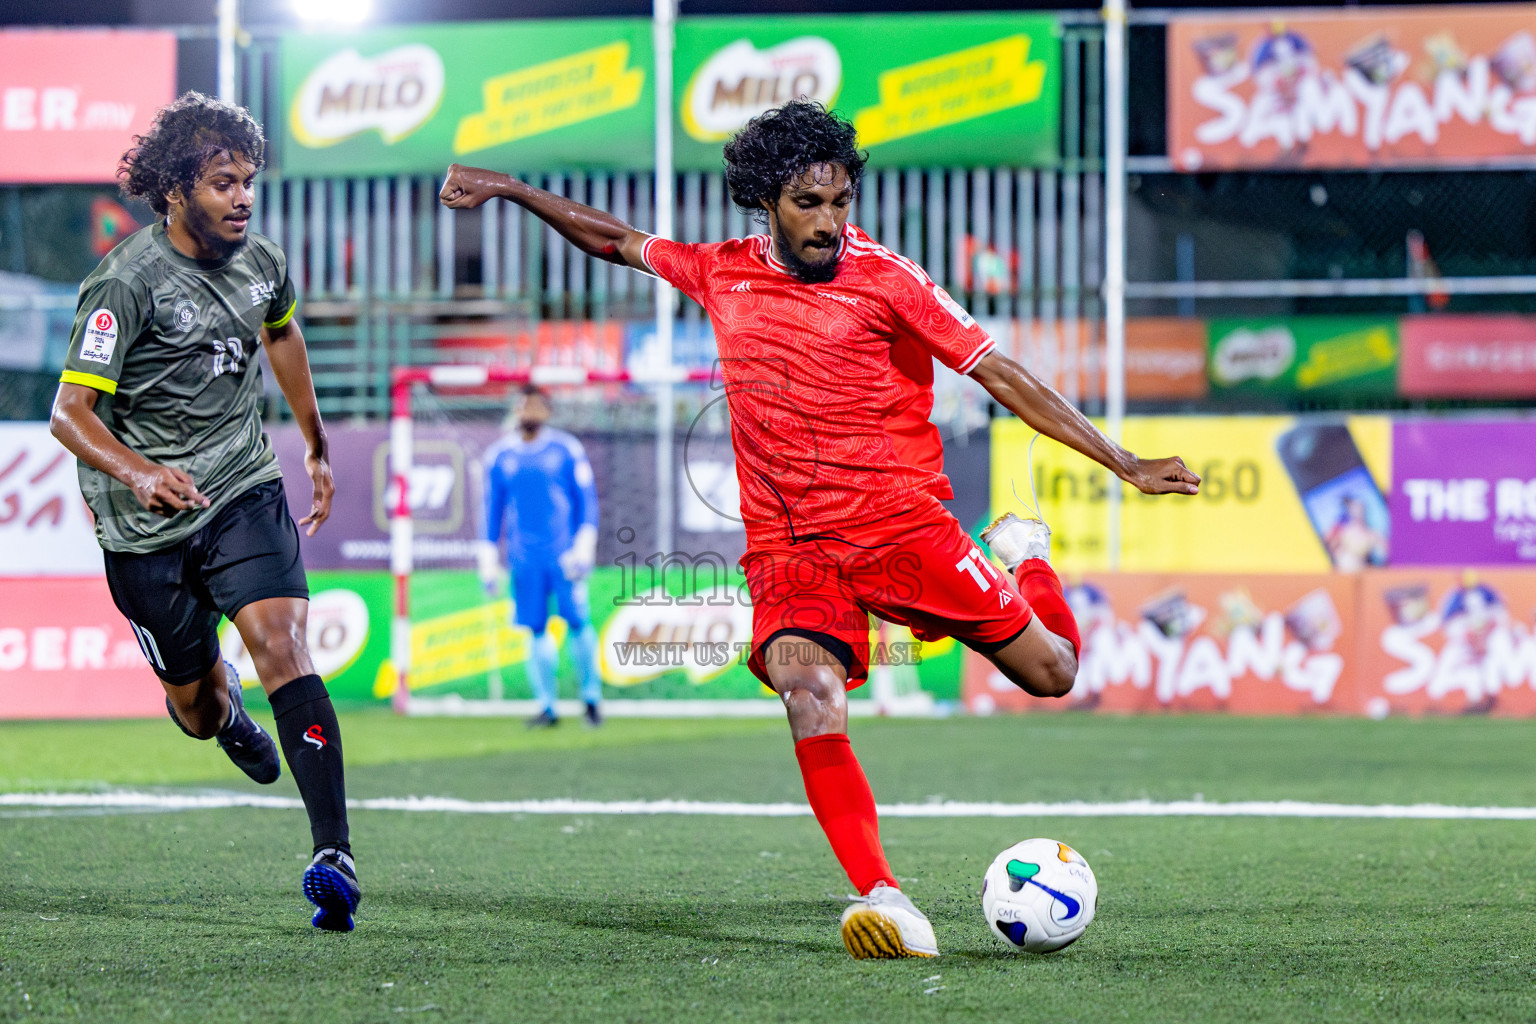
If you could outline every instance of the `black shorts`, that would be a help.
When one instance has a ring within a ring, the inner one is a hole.
[[[309,596],[296,527],[288,511],[281,481],[268,481],[250,488],[214,515],[199,531],[172,547],[148,553],[104,552],[106,576],[114,602],[131,624],[147,659],[158,676],[169,685],[189,684],[210,672],[221,657],[217,629],[221,616],[232,619],[244,606],[268,598]]]

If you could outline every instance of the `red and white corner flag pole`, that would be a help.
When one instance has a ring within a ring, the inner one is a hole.
[[[413,525],[411,516],[409,483],[412,473],[414,440],[411,401],[412,375],[397,373],[392,390],[392,409],[390,427],[389,487],[386,492],[390,522],[390,567],[395,589],[394,610],[390,638],[390,661],[396,677],[391,706],[397,713],[406,714],[410,701],[409,687],[411,644],[409,588],[413,564]]]

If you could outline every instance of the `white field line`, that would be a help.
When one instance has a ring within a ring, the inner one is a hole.
[[[1536,820],[1536,807],[1455,806],[1435,804],[1397,805],[1360,805],[1289,801],[1254,801],[1234,802],[1137,800],[1116,802],[1005,803],[953,802],[879,805],[878,814],[890,818],[1176,817],[1264,817],[1453,820]],[[356,810],[506,815],[665,815],[759,817],[794,817],[811,815],[810,807],[796,803],[707,802],[678,800],[601,801],[568,799],[476,801],[445,797],[390,797],[348,800],[349,807]],[[221,791],[178,793],[119,791],[103,793],[0,793],[0,808],[173,811],[233,808],[301,809],[298,799]]]

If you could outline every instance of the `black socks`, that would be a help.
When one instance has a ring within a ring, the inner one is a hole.
[[[333,847],[348,851],[349,833],[346,808],[342,750],[338,722],[330,699],[320,676],[312,674],[295,678],[270,695],[281,747],[310,819],[313,841],[316,848]]]

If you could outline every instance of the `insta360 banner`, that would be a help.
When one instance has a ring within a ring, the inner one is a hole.
[[[1536,146],[1536,6],[1447,4],[1442,6],[1374,12],[1305,13],[1272,12],[1234,17],[1179,17],[1168,29],[1169,156],[1185,170],[1257,167],[1343,168],[1461,163],[1530,157]]]

